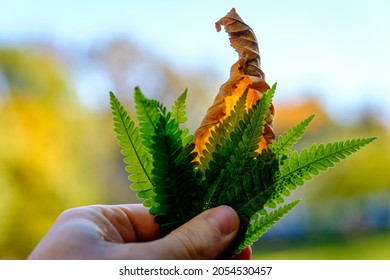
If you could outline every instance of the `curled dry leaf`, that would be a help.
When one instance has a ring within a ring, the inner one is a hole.
[[[215,23],[217,31],[221,31],[221,26],[224,26],[226,31],[229,35],[231,45],[239,55],[238,61],[232,65],[228,81],[222,85],[212,105],[208,110],[200,126],[195,132],[195,149],[200,157],[210,136],[216,125],[229,116],[231,111],[241,95],[248,89],[246,107],[248,109],[259,99],[264,92],[270,88],[266,82],[264,74],[260,67],[260,58],[257,40],[255,35],[251,28],[243,21],[233,8],[227,15]],[[275,137],[272,126],[274,113],[274,107],[271,105],[259,147],[259,151],[267,148],[269,143],[273,141]]]

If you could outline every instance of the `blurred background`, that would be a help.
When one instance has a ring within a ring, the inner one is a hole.
[[[233,7],[257,35],[262,58],[262,66],[269,84],[278,83],[275,102],[276,113],[275,126],[277,135],[312,114],[317,115],[300,146],[357,137],[379,136],[377,140],[329,172],[318,177],[293,193],[292,199],[303,199],[298,206],[254,245],[254,259],[390,259],[390,147],[389,142],[390,66],[390,2],[384,0],[360,1],[170,1],[71,1],[61,2],[40,0],[33,1],[3,0],[1,4],[0,29],[0,259],[25,259],[58,215],[67,208],[93,204],[113,204],[138,202],[130,189],[119,148],[115,139],[109,103],[109,91],[113,91],[131,113],[133,109],[132,99],[134,86],[140,86],[146,96],[159,99],[168,106],[188,87],[188,126],[193,133],[223,82],[228,79],[230,67],[237,59],[237,55],[229,45],[227,33],[215,31],[214,24]]]

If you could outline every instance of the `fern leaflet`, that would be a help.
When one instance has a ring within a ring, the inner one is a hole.
[[[275,198],[279,197],[287,189],[294,189],[298,186],[302,186],[305,180],[311,180],[313,176],[317,175],[321,172],[324,172],[333,167],[342,160],[376,139],[376,137],[371,137],[373,138],[355,139],[332,143],[318,145],[314,144],[308,148],[303,149],[300,153],[293,151],[290,156],[289,160],[287,160],[282,164],[278,173],[275,179],[275,188],[277,192],[274,197]],[[269,207],[274,207],[275,203],[271,200],[267,205]]]
[[[174,103],[172,107],[172,117],[180,124],[184,123],[188,120],[187,119],[185,112],[186,108],[185,100],[186,102],[187,93],[187,89],[185,89],[185,90],[177,99]]]
[[[306,131],[306,130],[313,119],[315,115],[311,115],[310,117],[301,122],[297,125],[289,129],[278,137],[277,140],[272,143],[271,143],[269,147],[272,152],[280,157],[284,156],[289,155],[291,151],[290,149],[299,141]]]
[[[246,232],[244,239],[238,248],[235,252],[237,254],[242,250],[251,245],[255,242],[273,226],[277,222],[284,216],[289,212],[301,201],[296,200],[279,208],[269,213],[256,213],[252,216],[251,221],[252,221],[249,225]]]
[[[276,87],[276,83],[272,88],[264,93],[259,100],[243,117],[243,122],[233,130],[230,138],[234,147],[235,147],[234,152],[230,157],[230,162],[227,167],[234,178],[236,174],[241,174],[245,168],[249,165],[258,154],[257,150],[259,145],[264,128],[265,120],[270,108]],[[240,140],[235,144],[234,140]]]
[[[215,152],[211,155],[212,159],[208,162],[208,168],[205,173],[205,179],[207,184],[211,184],[215,187],[208,189],[207,200],[212,202],[208,205],[213,205],[219,200],[221,204],[225,202],[226,194],[230,195],[230,189],[226,186],[231,186],[240,188],[240,183],[237,185],[240,179],[242,179],[245,172],[253,166],[257,162],[253,159],[258,155],[256,151],[258,147],[264,127],[266,117],[271,103],[275,88],[275,86],[269,90],[258,100],[256,104],[241,116],[241,120],[237,118],[238,124],[234,126],[230,134],[226,137],[221,138],[223,145],[215,145]],[[218,177],[225,168],[227,170],[223,184],[216,187],[214,181],[218,181]],[[239,99],[237,108],[239,108],[243,99]],[[233,111],[232,115],[234,118],[239,115]]]
[[[239,122],[242,118],[245,113],[247,94],[248,90],[245,91],[240,97],[234,107],[230,115],[217,125],[215,129],[211,131],[211,135],[209,141],[206,145],[206,147],[203,152],[203,156],[200,159],[201,164],[199,168],[202,172],[209,167],[209,163],[212,159],[212,154],[216,151],[218,146],[224,145],[224,143],[229,139],[229,135],[233,129],[237,126]]]
[[[138,87],[137,89],[136,87],[134,95],[134,100],[139,129],[140,135],[143,140],[143,145],[148,149],[150,149],[153,142],[152,138],[155,134],[156,126],[160,117],[166,115],[166,108],[159,102],[155,100],[146,98]]]
[[[186,105],[185,103],[187,95],[187,89],[185,89],[185,90],[178,98],[174,103],[171,110],[172,114],[171,113],[172,118],[176,120],[178,124],[182,124],[186,122],[187,121],[186,112]],[[193,136],[191,135],[188,136],[189,131],[187,127],[185,130],[184,128],[181,138],[182,138],[183,146],[187,145],[193,141]]]
[[[167,116],[160,116],[159,120],[156,126],[156,131],[151,148],[153,152],[153,168],[151,172],[154,188],[156,205],[151,208],[151,212],[156,216],[156,222],[160,224],[160,227],[163,233],[168,233],[187,221],[195,215],[192,211],[192,198],[197,187],[194,170],[191,162],[193,158],[190,153],[188,155],[182,145],[181,135],[182,131],[179,129],[178,124],[168,113]]]
[[[153,199],[154,195],[152,191],[153,185],[150,178],[151,170],[151,163],[147,153],[142,145],[138,129],[114,94],[111,91],[110,96],[110,100],[114,123],[114,129],[117,134],[117,138],[119,145],[123,148],[121,152],[125,156],[124,161],[127,165],[125,170],[130,173],[129,180],[132,181],[131,188],[138,191],[138,197],[144,200],[144,205],[150,207],[153,205]]]

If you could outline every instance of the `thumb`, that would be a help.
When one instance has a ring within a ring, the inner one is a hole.
[[[162,239],[158,240],[161,256],[161,258],[168,259],[215,259],[224,251],[233,240],[238,231],[239,225],[239,218],[235,211],[231,208],[227,206],[219,206],[219,207],[207,210],[172,232]]]

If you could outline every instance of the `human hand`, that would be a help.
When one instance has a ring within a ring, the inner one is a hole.
[[[149,214],[148,209],[138,204],[126,205],[98,205],[75,208],[64,211],[57,219],[49,231],[30,255],[28,259],[215,259],[226,249],[237,233],[239,225],[239,219],[233,208],[222,206],[208,210],[202,213],[163,238],[159,238],[159,226],[154,221],[153,216]],[[235,259],[250,259],[252,249],[248,248],[235,257]]]

